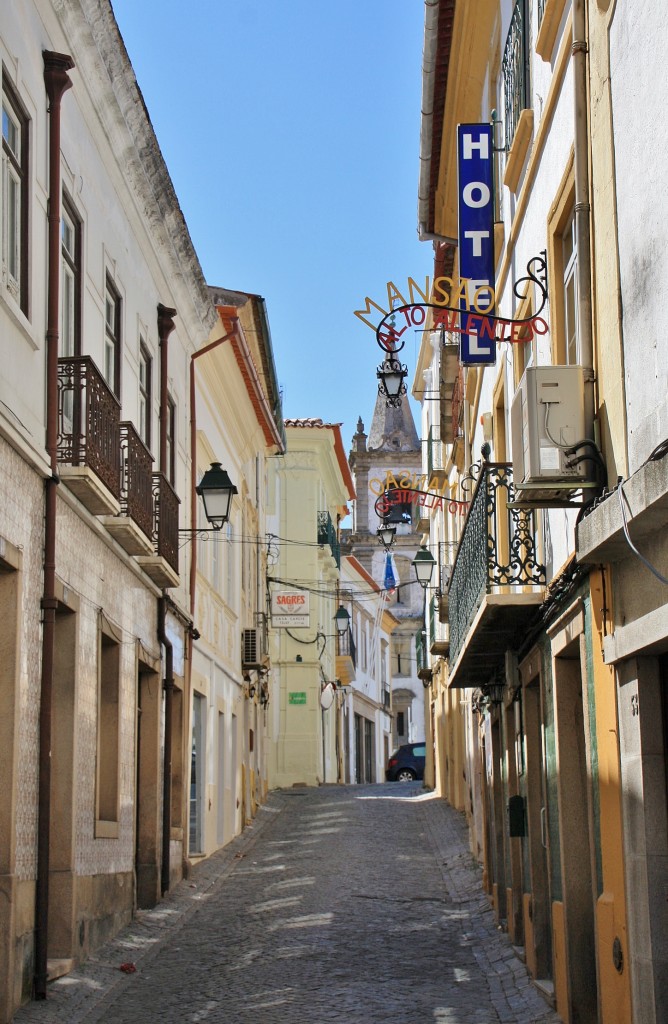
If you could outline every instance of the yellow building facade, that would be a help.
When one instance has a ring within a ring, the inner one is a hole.
[[[423,404],[423,436],[436,437],[450,505],[432,510],[424,529],[441,571],[430,638],[433,782],[438,792],[468,815],[472,850],[479,859],[499,923],[521,949],[535,981],[566,1022],[655,1022],[665,1017],[664,911],[657,886],[666,872],[665,791],[651,781],[656,769],[665,782],[665,677],[666,625],[664,541],[649,531],[665,522],[665,376],[651,348],[648,367],[638,334],[642,320],[661,325],[666,314],[638,284],[638,222],[651,216],[635,197],[642,166],[631,141],[633,70],[647,52],[658,68],[663,26],[638,18],[617,2],[442,2],[426,6],[418,231],[434,248],[431,334],[425,333],[413,383],[416,397],[428,386],[440,390],[440,402]],[[461,321],[443,317],[444,289],[461,296],[457,125],[491,125],[493,281],[494,301],[489,313],[505,320],[504,341],[494,343],[493,359],[478,363],[469,353],[484,346],[484,323],[471,350],[463,347]],[[641,137],[652,138],[661,118],[644,73],[645,99],[634,106]],[[650,224],[647,247],[660,252],[663,228]],[[660,290],[654,266],[645,262],[644,280]],[[447,656],[437,647],[439,622],[447,631]],[[645,565],[631,548],[635,528]]]
[[[330,424],[318,419],[286,420],[287,454],[270,465],[268,530],[272,534],[267,575],[271,613],[271,662],[269,722],[270,747],[268,776],[270,788],[339,782],[344,778],[343,749],[340,740],[341,702],[328,699],[338,676],[337,659],[350,657],[339,638],[335,616],[340,604],[340,566],[339,523],[356,493],[341,440],[340,424]],[[350,627],[348,623],[341,631],[347,640]]]

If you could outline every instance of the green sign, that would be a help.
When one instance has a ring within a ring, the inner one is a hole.
[[[288,698],[289,704],[300,705],[306,704],[306,692],[288,692]]]

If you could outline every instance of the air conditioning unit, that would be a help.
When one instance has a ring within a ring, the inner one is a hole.
[[[525,371],[511,406],[511,428],[513,467],[513,481],[517,500],[550,505],[550,500],[564,501],[576,490],[592,483],[592,461],[577,457],[592,451],[585,446],[574,455],[566,452],[583,440],[592,437],[592,423],[585,423],[585,406],[584,402],[585,372],[583,366],[531,366]]]
[[[264,635],[262,630],[255,628],[242,629],[242,669],[258,669],[264,667],[267,660],[267,654],[264,648]]]

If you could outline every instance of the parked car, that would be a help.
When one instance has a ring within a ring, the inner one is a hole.
[[[412,743],[401,745],[389,758],[386,770],[386,780],[403,782],[423,779],[425,765],[426,745],[422,743]]]

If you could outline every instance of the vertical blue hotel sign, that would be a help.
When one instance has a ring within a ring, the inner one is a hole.
[[[460,124],[458,128],[458,202],[459,224],[459,276],[468,279],[467,300],[462,299],[461,308],[478,309],[478,316],[461,314],[460,362],[465,365],[493,365],[496,360],[495,339],[476,333],[481,313],[493,311],[494,296],[493,291],[494,279],[494,212],[493,189],[493,148],[492,125],[480,124]]]

